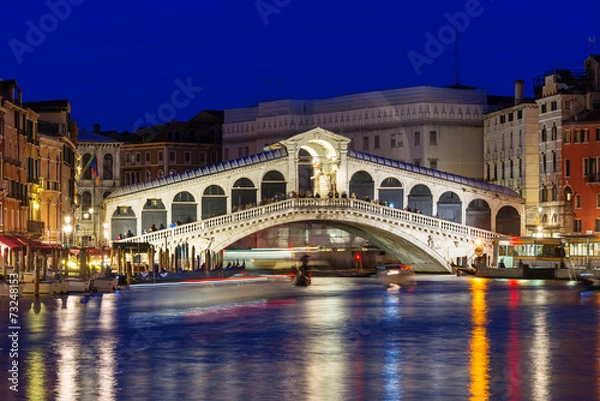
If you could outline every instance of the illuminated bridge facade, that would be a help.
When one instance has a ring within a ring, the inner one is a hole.
[[[119,189],[105,200],[106,213],[111,239],[126,242],[148,242],[159,252],[173,253],[184,244],[194,255],[208,255],[219,252],[235,242],[261,230],[299,222],[322,224],[358,235],[384,250],[392,257],[415,266],[418,271],[435,272],[451,271],[450,264],[460,257],[472,257],[477,239],[483,241],[484,251],[491,255],[491,241],[498,233],[520,235],[523,223],[523,199],[511,189],[406,163],[349,150],[349,139],[320,128],[316,128],[283,141],[259,154]],[[129,230],[134,237],[124,238]]]

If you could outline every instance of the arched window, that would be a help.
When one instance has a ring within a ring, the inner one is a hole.
[[[103,179],[112,180],[114,176],[113,171],[113,156],[110,154],[105,154],[103,158],[103,164],[102,175]]]
[[[541,142],[546,142],[547,138],[547,133],[545,125],[543,125],[541,132]]]
[[[145,181],[147,182],[151,180],[151,173],[148,169],[145,173]]]
[[[84,170],[82,175],[82,179],[86,180],[90,180],[92,179],[92,175],[91,170],[88,164],[91,158],[91,154],[87,153],[83,155],[82,160],[82,168],[86,169]]]

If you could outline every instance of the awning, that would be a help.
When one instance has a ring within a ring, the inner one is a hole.
[[[1,244],[10,248],[20,248],[26,246],[20,240],[15,237],[0,235],[0,242]]]

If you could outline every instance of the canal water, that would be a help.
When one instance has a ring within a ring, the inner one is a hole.
[[[54,299],[19,299],[18,357],[10,354],[12,342],[7,299],[1,300],[1,400],[14,400],[402,400],[599,400],[600,396],[600,293],[583,291],[568,282],[545,281],[488,280],[467,277],[419,277],[417,285],[390,292],[374,278],[314,278],[310,288],[297,288],[284,281],[219,286],[187,284],[127,288],[116,293],[70,296]],[[18,393],[12,392],[9,368],[18,360]]]

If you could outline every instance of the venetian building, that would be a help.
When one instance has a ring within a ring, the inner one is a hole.
[[[39,216],[44,223],[44,230],[42,238],[44,242],[59,244],[64,242],[64,234],[65,218],[70,219],[73,215],[76,208],[76,187],[75,183],[76,163],[75,157],[77,144],[78,128],[76,122],[71,120],[71,106],[69,100],[54,100],[50,101],[27,102],[26,106],[36,111],[39,115],[38,127],[40,148],[38,161],[39,183],[41,190],[38,194],[39,202]]]
[[[484,155],[485,159],[484,172],[485,180],[492,183],[509,187],[525,198],[525,227],[529,235],[535,233],[540,222],[538,194],[539,190],[539,151],[538,126],[539,108],[534,99],[524,98],[524,82],[518,79],[515,83],[515,88],[513,104],[488,113],[484,115]]]
[[[41,238],[44,232],[44,225],[39,205],[41,188],[38,174],[39,144],[37,126],[39,117],[36,112],[23,106],[22,93],[15,80],[0,81],[1,98],[0,103],[0,132],[2,139],[1,181],[2,197],[0,220],[0,229],[3,233],[24,234],[32,238]]]
[[[590,56],[585,63],[584,71],[555,70],[537,79],[534,90],[539,111],[538,129],[539,147],[538,159],[540,167],[539,198],[539,212],[540,218],[539,235],[546,236],[552,236],[558,233],[567,233],[574,232],[574,228],[573,192],[564,179],[565,160],[562,154],[564,133],[563,122],[583,112],[600,108],[599,56]]]
[[[108,244],[108,239],[105,235],[105,229],[102,223],[105,219],[103,206],[103,202],[106,197],[121,186],[120,165],[120,151],[124,142],[112,138],[117,132],[100,132],[100,125],[95,124],[93,132],[81,130],[78,143],[78,152],[80,156],[78,186],[80,206],[75,215],[78,228],[77,235],[82,246],[96,246]],[[95,176],[90,162],[92,158],[96,159],[92,163],[97,169],[97,176]]]
[[[447,87],[435,87],[423,86],[354,94],[326,99],[296,100],[291,99],[263,102],[254,107],[225,110],[225,121],[223,125],[223,160],[230,160],[258,153],[270,145],[316,127],[321,127],[349,138],[354,150],[477,179],[482,179],[483,153],[483,115],[487,110],[488,98],[485,90],[458,85]],[[300,157],[309,157],[306,153]]]

